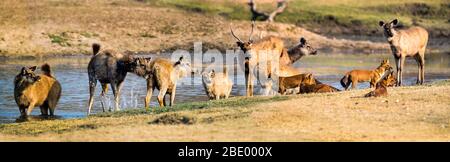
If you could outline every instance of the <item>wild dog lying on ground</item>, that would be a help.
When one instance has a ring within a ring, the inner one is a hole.
[[[390,45],[393,54],[396,61],[397,73],[397,86],[401,86],[402,82],[402,74],[406,57],[414,57],[418,65],[418,73],[417,80],[416,84],[423,84],[424,80],[425,53],[428,40],[428,32],[424,28],[420,27],[413,27],[405,29],[397,29],[398,20],[396,19],[388,23],[384,23],[383,21],[379,21],[379,25],[383,28],[385,37],[386,37]]]
[[[223,73],[217,73],[213,70],[209,72],[203,72],[202,75],[202,82],[205,89],[206,93],[210,100],[214,99],[219,100],[221,96],[222,97],[228,98],[231,92],[233,83],[231,79],[228,76],[228,72],[226,66]]]
[[[17,104],[21,113],[21,117],[25,117],[31,114],[32,110],[37,106],[40,106],[41,114],[53,116],[58,102],[61,95],[61,86],[59,82],[55,79],[51,72],[50,66],[48,64],[44,64],[41,68],[42,74],[37,75],[35,74],[36,66],[30,67],[23,67],[19,74],[15,77],[14,84],[14,97]]]
[[[109,49],[100,51],[100,44],[93,44],[93,56],[90,61],[88,65],[89,86],[89,90],[90,94],[87,114],[90,114],[93,103],[94,96],[96,84],[98,80],[102,86],[102,90],[101,95],[103,99],[108,90],[107,84],[110,84],[114,95],[115,105],[115,111],[120,110],[119,106],[120,92],[122,84],[125,79],[127,72],[132,72],[135,66],[133,57],[129,54],[120,53]],[[105,111],[104,106],[103,100],[101,101],[103,111]]]
[[[300,87],[301,84],[315,84],[315,80],[312,74],[307,73],[309,74],[301,74],[288,77],[279,77],[279,91],[278,91],[281,95],[285,95],[287,93],[285,93],[287,89],[291,89],[295,88]]]
[[[391,66],[389,65],[389,61],[388,59],[384,59],[379,66],[375,69],[370,71],[371,70],[353,70],[349,72],[346,73],[344,77],[340,80],[341,85],[347,90],[349,87],[351,83],[352,86],[352,90],[356,88],[358,83],[361,82],[370,82],[370,88],[375,87],[375,84],[379,81],[386,71],[387,70],[391,69]]]
[[[388,95],[387,88],[388,86],[392,85],[392,78],[394,78],[392,74],[394,73],[392,72],[385,76],[376,84],[376,89],[366,94],[365,97],[375,97],[386,96]]]
[[[160,106],[162,107],[167,105],[164,98],[166,94],[170,94],[170,106],[173,106],[176,92],[176,86],[178,79],[187,76],[191,71],[191,66],[189,62],[180,57],[178,61],[174,63],[168,59],[162,58],[151,59],[139,58],[135,60],[136,64],[136,68],[133,72],[137,75],[145,78],[147,82],[147,92],[145,100],[145,108],[149,108],[151,97],[154,89],[156,88],[159,90],[158,101]]]
[[[315,84],[301,84],[300,89],[300,93],[324,93],[335,92],[339,92],[340,90],[332,86],[325,84],[321,83],[317,83]]]
[[[252,29],[249,38],[247,42],[242,41],[240,38],[235,35],[231,27],[230,28],[232,36],[237,39],[236,45],[244,52],[245,61],[248,61],[248,65],[246,65],[245,73],[245,77],[246,91],[247,96],[253,96],[253,84],[254,76],[259,76],[260,78],[267,79],[269,82],[265,83],[260,81],[261,87],[265,88],[271,87],[272,83],[271,81],[272,71],[272,62],[274,58],[279,59],[278,64],[280,67],[279,72],[280,76],[291,76],[297,74],[291,74],[285,71],[284,70],[283,66],[288,66],[302,57],[310,54],[315,55],[318,51],[308,44],[304,38],[300,38],[300,43],[294,47],[288,50],[284,46],[284,42],[280,38],[273,36],[269,36],[261,39],[257,41],[252,41],[252,36],[255,25],[253,21],[252,25]],[[281,55],[284,50],[289,55]],[[260,69],[260,67],[266,67],[266,69]],[[263,64],[267,64],[267,66],[260,66]],[[264,54],[269,54],[265,57]],[[257,74],[259,71],[259,75]]]

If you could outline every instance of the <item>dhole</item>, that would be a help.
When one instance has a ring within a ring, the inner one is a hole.
[[[206,92],[207,96],[211,99],[215,99],[217,100],[221,98],[219,97],[223,97],[228,98],[231,92],[233,83],[232,84],[232,80],[228,77],[228,72],[226,66],[223,73],[217,73],[213,70],[210,72],[206,72],[202,73],[202,82]]]
[[[50,66],[48,64],[44,64],[41,68],[42,74],[37,75],[35,74],[36,66],[30,67],[23,67],[19,74],[15,77],[14,84],[14,97],[17,104],[21,113],[21,117],[25,117],[31,114],[33,107],[40,106],[41,114],[44,115],[49,115],[53,116],[58,102],[61,95],[61,86],[59,82],[55,79],[51,72]]]
[[[380,65],[376,69],[369,71],[371,70],[353,70],[349,72],[346,73],[344,77],[340,80],[341,85],[347,90],[349,87],[351,83],[352,85],[352,89],[356,89],[358,82],[370,82],[370,88],[375,87],[375,84],[379,81],[386,71],[387,70],[391,69],[388,59],[384,59]]]

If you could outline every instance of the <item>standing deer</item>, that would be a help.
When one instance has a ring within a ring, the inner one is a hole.
[[[255,24],[253,20],[251,32],[249,36],[249,40],[246,42],[242,41],[239,37],[236,36],[233,30],[230,25],[230,30],[233,37],[237,40],[236,45],[244,52],[245,58],[245,76],[246,92],[247,96],[253,96],[253,75],[257,76],[258,70],[263,76],[259,78],[271,79],[273,73],[271,70],[273,65],[271,63],[272,61],[278,61],[279,69],[278,73],[282,76],[291,76],[299,73],[290,65],[302,57],[308,55],[313,55],[317,54],[317,50],[307,43],[306,39],[302,38],[300,39],[300,43],[290,49],[286,49],[283,42],[280,38],[273,36],[268,36],[254,42],[252,39],[252,36],[254,29]],[[262,87],[271,87],[272,83],[268,82],[267,83],[263,83]],[[261,65],[267,63],[267,68],[262,70]],[[265,52],[271,52],[268,57],[263,57],[262,54],[268,54]],[[275,57],[269,56],[275,54]],[[277,58],[277,60],[272,59]]]
[[[399,20],[395,19],[387,24],[380,20],[379,24],[384,30],[384,34],[388,41],[390,45],[393,54],[396,61],[397,73],[397,86],[401,86],[402,82],[402,75],[405,59],[407,57],[414,57],[418,65],[418,73],[417,80],[416,84],[423,84],[424,76],[425,52],[428,40],[428,32],[424,28],[420,27],[413,27],[405,29],[396,29]]]

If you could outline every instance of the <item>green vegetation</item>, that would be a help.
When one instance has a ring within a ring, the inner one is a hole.
[[[51,43],[55,43],[60,45],[61,46],[71,46],[71,45],[68,41],[69,39],[67,38],[67,34],[64,32],[60,34],[48,34],[49,39],[50,37]]]
[[[279,22],[295,24],[317,32],[337,34],[353,33],[354,34],[373,34],[378,31],[378,23],[380,20],[389,21],[397,17],[404,26],[418,25],[423,26],[433,31],[431,33],[447,35],[449,34],[450,23],[447,16],[450,15],[450,2],[443,0],[433,0],[427,1],[419,0],[379,1],[371,1],[349,0],[338,1],[332,0],[331,1],[321,0],[312,1],[308,0],[291,0],[288,7],[285,12],[276,17],[276,21]],[[236,3],[232,1],[218,0],[220,1],[188,0],[157,0],[146,2],[150,4],[163,7],[172,7],[184,10],[190,12],[195,12],[210,15],[219,15],[229,19],[238,20],[249,20],[251,16],[248,7],[245,3]],[[258,10],[269,12],[275,9],[275,3],[258,3]]]

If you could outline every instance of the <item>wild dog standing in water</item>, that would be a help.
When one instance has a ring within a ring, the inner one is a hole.
[[[178,79],[187,76],[191,71],[191,67],[189,62],[180,57],[178,61],[174,63],[168,59],[162,58],[157,58],[153,60],[152,59],[138,58],[135,60],[136,64],[136,68],[133,72],[137,75],[145,78],[147,82],[147,92],[145,100],[145,108],[149,107],[150,102],[153,91],[156,87],[159,91],[158,100],[160,106],[162,107],[167,105],[164,98],[166,94],[170,94],[170,106],[173,106],[176,92],[176,86]]]
[[[286,90],[295,88],[300,87],[301,84],[315,84],[315,80],[313,76],[314,75],[307,73],[309,74],[302,74],[286,77],[279,77],[279,91],[278,91],[281,95],[285,95]]]
[[[384,34],[388,41],[390,45],[393,54],[396,61],[397,73],[397,86],[401,86],[402,82],[402,74],[406,57],[414,57],[418,65],[418,74],[416,84],[423,84],[424,80],[424,75],[425,53],[428,40],[428,32],[424,28],[420,27],[413,27],[406,29],[397,29],[398,20],[396,19],[388,23],[384,23],[383,21],[379,21],[379,25],[384,29]]]
[[[61,95],[61,86],[59,82],[55,79],[51,72],[50,66],[48,64],[44,64],[41,68],[42,74],[37,75],[35,74],[36,66],[30,67],[23,67],[20,73],[15,77],[14,84],[14,94],[15,100],[19,108],[22,118],[30,115],[34,107],[40,106],[42,116],[43,115],[49,115],[53,116],[58,102]]]
[[[114,95],[115,107],[115,111],[120,110],[119,105],[120,92],[122,84],[125,79],[127,72],[133,72],[135,66],[133,57],[129,54],[125,54],[114,51],[109,49],[100,51],[100,44],[93,44],[93,56],[90,61],[88,65],[89,86],[90,98],[89,96],[88,110],[87,114],[90,114],[93,103],[94,96],[96,84],[98,80],[102,86],[102,90],[101,95],[103,99],[108,90],[108,84],[110,84]],[[101,100],[103,112],[105,111],[103,100]]]
[[[388,59],[384,59],[380,65],[375,69],[370,71],[371,70],[353,70],[349,72],[347,72],[340,82],[343,87],[344,87],[346,91],[349,87],[351,83],[352,89],[356,89],[358,82],[370,82],[370,88],[375,87],[375,84],[379,81],[386,71],[391,69],[391,66],[389,65],[389,61]]]
[[[247,96],[253,96],[253,77],[257,75],[258,71],[261,71],[259,78],[271,79],[272,73],[271,63],[273,58],[271,56],[263,57],[263,53],[268,52],[275,52],[276,56],[279,60],[278,65],[280,66],[279,71],[280,76],[290,76],[299,74],[294,70],[290,70],[293,68],[285,68],[285,67],[298,60],[303,56],[309,55],[309,54],[313,55],[317,54],[317,50],[313,48],[308,44],[304,38],[300,38],[300,43],[296,46],[290,49],[286,49],[284,46],[284,42],[279,38],[274,36],[270,36],[266,37],[254,42],[252,39],[253,30],[254,30],[255,23],[253,21],[252,25],[252,29],[249,38],[247,42],[242,41],[240,38],[235,35],[231,27],[230,28],[232,36],[237,39],[236,45],[244,52],[245,56],[246,63],[245,72],[246,91]],[[267,63],[267,69],[260,69],[258,65]],[[262,87],[269,87],[273,84],[270,82],[263,83]],[[289,55],[282,55],[284,50]]]
[[[213,99],[219,100],[221,98],[219,97],[224,97],[226,99],[228,98],[231,92],[233,83],[231,79],[228,76],[228,71],[226,67],[224,67],[224,72],[222,73],[217,73],[213,70],[209,72],[203,72],[202,75],[202,82],[205,89],[206,93],[210,100]]]

